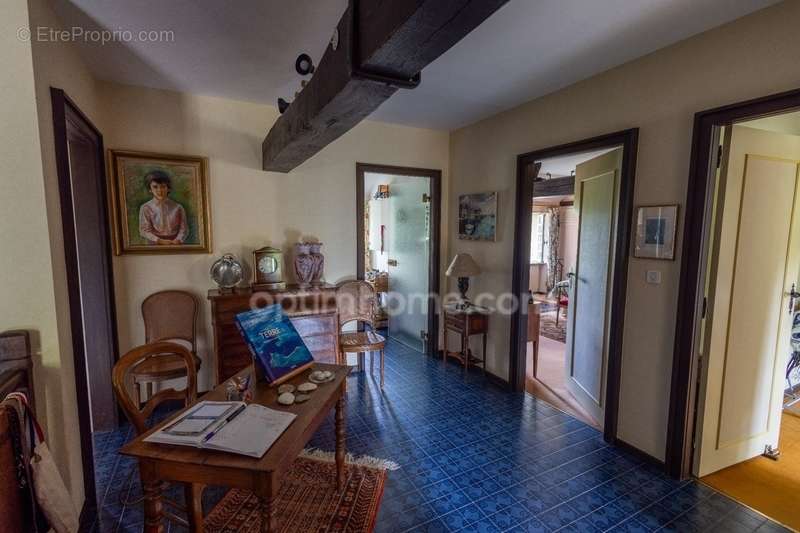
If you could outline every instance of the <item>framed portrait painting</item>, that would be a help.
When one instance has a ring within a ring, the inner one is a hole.
[[[675,258],[675,243],[678,209],[678,205],[665,205],[661,206],[643,206],[637,208],[636,223],[636,232],[634,256],[640,258],[672,260]]]
[[[484,193],[459,195],[458,220],[458,238],[466,240],[496,241],[497,207],[497,192],[488,192]]]
[[[136,254],[211,253],[210,216],[208,186],[208,159],[203,157],[148,153],[117,150],[109,150],[110,202],[113,222],[114,248],[116,254]]]

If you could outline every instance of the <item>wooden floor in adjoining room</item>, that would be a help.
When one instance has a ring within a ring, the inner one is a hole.
[[[566,388],[565,377],[564,344],[540,335],[539,340],[538,368],[537,373],[538,379],[526,379],[526,391],[530,394],[549,403],[555,407],[599,429],[599,424],[578,403]],[[532,350],[532,343],[528,343],[528,351]]]
[[[779,441],[780,459],[776,461],[760,456],[701,478],[701,481],[773,519],[796,530],[800,530],[800,417],[785,412],[782,417],[780,443]]]

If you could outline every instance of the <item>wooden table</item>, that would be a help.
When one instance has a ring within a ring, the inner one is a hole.
[[[186,410],[181,411],[124,446],[119,453],[138,458],[144,498],[145,533],[164,532],[160,484],[165,481],[225,486],[250,490],[260,498],[262,503],[261,531],[272,532],[277,530],[275,501],[282,477],[324,420],[331,409],[335,407],[337,485],[341,490],[345,477],[345,445],[344,400],[346,381],[350,368],[346,366],[316,363],[312,369],[335,371],[336,376],[333,381],[320,385],[305,403],[288,406],[277,405],[277,390],[264,383],[257,383],[253,401],[273,409],[295,413],[297,417],[261,459],[224,452],[182,446],[143,442],[144,438],[167,424]],[[198,533],[203,530],[202,508],[199,491],[192,491],[187,484],[187,501],[191,530]],[[203,396],[203,400],[225,400],[225,382]],[[297,385],[307,380],[309,370],[287,382]],[[253,372],[253,366],[239,372],[237,376]]]
[[[464,366],[465,373],[468,369],[470,364],[479,365],[486,371],[486,356],[487,338],[489,323],[489,310],[474,306],[463,309],[445,306],[444,311],[445,335],[445,344],[443,352],[443,362],[449,357],[457,358]],[[483,345],[482,360],[474,357],[469,346],[469,336],[481,333]],[[447,331],[453,331],[459,334],[461,343],[459,352],[447,351]]]

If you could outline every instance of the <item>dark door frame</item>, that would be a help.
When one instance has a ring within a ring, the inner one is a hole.
[[[99,131],[62,89],[51,88],[56,167],[58,177],[69,305],[78,410],[85,497],[84,511],[93,512],[96,508],[93,449],[87,361],[83,339],[84,329],[81,301],[78,254],[76,243],[75,223],[68,148],[67,125],[83,130],[86,134],[95,136],[98,141],[97,160],[100,179],[100,202],[104,224],[103,231],[106,235],[104,261],[110,300],[110,318],[112,342],[116,350],[118,340],[110,239],[108,235],[109,225],[105,171],[103,137]],[[119,357],[115,352],[114,361]]]
[[[609,353],[606,383],[604,438],[609,442],[616,442],[622,353],[622,348],[629,254],[633,216],[633,199],[638,143],[638,128],[633,128],[580,141],[528,152],[517,156],[516,206],[515,212],[512,293],[518,297],[520,302],[527,302],[530,270],[528,262],[530,248],[531,204],[534,193],[533,175],[527,170],[543,159],[606,148],[623,147],[615,249],[615,261],[611,287],[612,299],[611,314],[609,318]],[[523,391],[525,384],[527,340],[527,305],[519,305],[512,315],[511,322],[509,381],[514,390]]]
[[[713,191],[710,186],[720,155],[718,149],[721,128],[738,122],[800,109],[800,89],[699,112],[695,115],[686,203],[678,303],[674,349],[665,462],[668,474],[681,478],[691,476],[695,428],[699,369],[695,357],[699,318],[703,313],[704,296],[701,288],[705,282],[705,271],[702,267],[707,259],[708,237],[711,226],[710,214]]]
[[[356,230],[357,252],[356,250],[357,279],[364,279],[364,254],[365,250],[364,233],[364,193],[364,176],[366,172],[418,177],[426,177],[430,179],[431,200],[430,201],[431,230],[428,277],[428,287],[430,296],[428,300],[428,331],[427,354],[433,356],[438,356],[438,327],[439,322],[437,302],[440,292],[439,273],[440,256],[441,196],[441,170],[363,163],[356,162],[356,215],[357,219]]]

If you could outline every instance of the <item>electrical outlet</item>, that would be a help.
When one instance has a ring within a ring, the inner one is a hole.
[[[661,275],[661,271],[654,270],[646,271],[646,282],[649,284],[661,284],[662,277]]]

